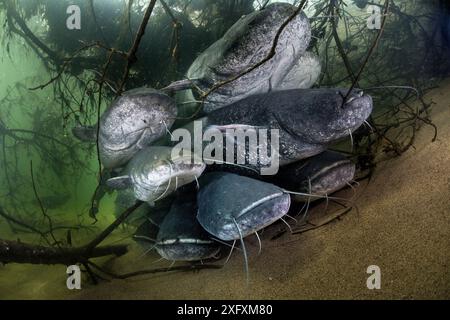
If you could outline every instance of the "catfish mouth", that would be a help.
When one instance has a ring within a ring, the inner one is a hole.
[[[167,260],[180,261],[196,261],[208,259],[216,256],[220,252],[220,248],[214,241],[205,239],[195,238],[173,238],[160,241],[156,243],[155,247],[160,256]]]
[[[181,157],[174,160],[167,160],[165,161],[167,174],[166,174],[153,184],[154,188],[151,195],[158,197],[158,194],[161,198],[166,192],[171,192],[177,189],[182,186],[190,183],[197,179],[203,172],[207,166],[202,162],[194,163],[190,156],[188,157]]]
[[[234,218],[237,220],[244,217],[245,216],[262,205],[266,203],[283,195],[282,191],[277,193],[273,194],[265,197],[253,203],[239,212]]]
[[[245,237],[270,225],[284,216],[288,212],[290,205],[290,195],[280,192],[265,197],[245,208],[232,218],[234,221],[229,222],[226,228],[220,235],[219,239],[226,241],[236,240]]]
[[[369,118],[372,112],[373,106],[372,96],[365,94],[361,89],[359,91],[347,99],[342,108],[349,108],[353,111],[349,113],[354,116],[354,124],[351,128],[357,129],[363,122]]]
[[[131,142],[127,143],[122,142],[119,146],[115,147],[108,146],[107,148],[104,146],[103,148],[111,152],[125,152],[134,148],[139,145],[140,141],[142,140],[145,135],[146,130],[151,130],[150,126],[147,126],[140,129],[130,132],[124,136],[126,138],[133,135],[137,136]],[[100,132],[100,137],[102,136]]]
[[[373,104],[371,96],[364,94],[361,90],[349,97],[345,103],[339,107],[341,111],[339,115],[339,119],[329,128],[334,132],[334,137],[339,138],[346,137],[351,131],[352,133],[355,131],[370,117],[373,108]]]
[[[157,242],[157,246],[161,247],[168,246],[176,244],[185,244],[204,245],[215,244],[215,242],[211,240],[196,238],[168,238],[170,239],[165,239]]]
[[[335,163],[327,167],[310,177],[309,178],[308,182],[304,183],[301,189],[302,192],[320,196],[325,196],[333,193],[343,188],[350,181],[354,178],[355,171],[355,167],[353,163],[347,160],[343,160]],[[303,196],[296,196],[296,198],[306,201],[313,201],[318,200],[318,198]]]

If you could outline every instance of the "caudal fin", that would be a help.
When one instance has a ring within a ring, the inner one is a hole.
[[[77,126],[72,129],[72,133],[75,137],[81,141],[86,142],[95,142],[97,138],[97,127],[95,126]]]

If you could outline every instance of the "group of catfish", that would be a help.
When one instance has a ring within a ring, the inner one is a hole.
[[[240,19],[218,40],[197,57],[184,78],[160,90],[145,87],[126,91],[109,106],[96,126],[73,128],[74,135],[84,141],[97,141],[102,165],[110,173],[105,185],[118,191],[116,206],[118,211],[132,205],[137,199],[146,202],[130,217],[128,224],[139,223],[134,238],[147,249],[154,248],[162,258],[172,261],[200,261],[216,257],[224,246],[233,247],[240,240],[245,254],[244,238],[255,234],[287,215],[293,201],[308,202],[323,198],[344,187],[355,178],[355,165],[342,154],[327,150],[330,146],[347,137],[364,124],[372,111],[372,98],[358,89],[324,88],[311,88],[321,73],[319,59],[307,50],[312,36],[308,17],[302,12],[294,16],[297,7],[286,3],[273,3]],[[173,155],[174,144],[167,141],[179,120],[194,114],[202,123],[204,128],[261,128],[279,130],[279,170],[275,176],[256,175],[254,168],[228,163],[209,165],[193,151]],[[269,55],[274,45],[276,50],[272,58],[256,68],[252,68]],[[234,81],[222,83],[233,77]]]

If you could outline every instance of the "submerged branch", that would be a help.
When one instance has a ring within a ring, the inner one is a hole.
[[[14,5],[11,1],[6,1],[6,7],[8,16],[12,17],[21,29],[24,35],[37,47],[46,54],[50,58],[56,62],[60,61],[61,57],[47,46],[38,38],[34,34],[28,27],[25,22],[20,16],[18,12],[14,9]]]
[[[0,262],[5,263],[20,263],[43,264],[60,264],[69,265],[79,263],[85,265],[89,263],[89,259],[94,258],[111,255],[120,256],[126,254],[128,251],[127,245],[114,245],[99,247],[97,246],[107,237],[135,210],[144,203],[139,201],[133,206],[124,211],[116,220],[99,235],[87,245],[75,248],[60,247],[48,246],[50,247],[21,243],[23,242],[0,239]],[[42,232],[13,218],[14,222],[38,233],[46,237]],[[0,214],[9,221],[10,217],[0,210]]]
[[[33,189],[36,200],[37,200],[42,213],[42,214],[46,220],[47,219],[49,226],[49,233],[57,247],[61,247],[59,242],[56,238],[53,232],[53,222],[51,218],[47,213],[39,196],[37,190],[34,177],[32,160],[30,160],[30,172],[32,184]]]
[[[17,225],[27,229],[37,234],[39,234],[50,246],[50,243],[46,237],[46,234],[40,230],[24,222],[19,220],[12,216],[6,213],[2,207],[0,207],[0,216],[4,218],[6,221],[11,222]]]
[[[48,247],[23,243],[22,242],[0,239],[0,262],[5,263],[19,263],[42,264],[50,265],[55,264],[71,265],[88,261],[89,259],[112,255],[119,256],[124,255],[128,250],[126,245],[119,245],[99,247],[89,251],[82,247],[78,248],[64,248]]]
[[[139,46],[144,35],[150,17],[152,13],[155,6],[157,0],[151,0],[146,10],[142,21],[139,28],[132,46],[128,52],[124,74],[117,91],[117,95],[121,94],[124,88],[124,86],[128,78],[131,66],[137,61],[136,53],[137,53]]]
[[[89,251],[93,250],[98,245],[111,233],[122,223],[137,209],[145,202],[139,201],[137,201],[134,205],[126,210],[107,228],[97,237],[93,240],[86,246],[86,250]]]
[[[383,18],[380,29],[377,35],[375,40],[370,48],[368,53],[362,65],[353,82],[344,99],[343,100],[343,104],[346,102],[350,95],[353,90],[357,84],[369,60],[378,44],[381,37],[383,33],[386,23],[387,19],[387,15],[389,11],[390,0],[386,0],[385,5],[384,13],[383,14]]]

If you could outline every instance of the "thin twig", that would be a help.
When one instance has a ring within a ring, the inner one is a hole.
[[[112,60],[113,55],[115,51],[111,51],[105,64],[103,68],[103,72],[99,84],[98,102],[97,111],[97,116],[96,139],[96,149],[97,153],[98,171],[98,184],[92,198],[91,207],[91,212],[93,212],[95,197],[101,183],[104,183],[101,181],[102,175],[102,166],[100,154],[100,146],[99,142],[100,128],[101,106],[102,100],[102,94],[103,84],[105,80],[106,74]],[[94,223],[98,221],[95,215],[92,215],[95,221]]]
[[[38,234],[46,241],[48,245],[51,245],[50,241],[47,239],[45,233],[38,229],[24,222],[19,220],[12,216],[6,213],[2,207],[0,207],[0,216],[1,216],[8,221],[10,221],[13,223],[30,230],[31,231]]]
[[[387,18],[387,14],[389,10],[389,8],[390,0],[386,0],[382,23],[379,31],[375,40],[370,48],[368,53],[352,84],[349,90],[343,100],[343,106],[353,90],[357,84],[372,54],[377,46],[382,35],[386,24]]]
[[[136,35],[132,46],[127,53],[127,57],[125,69],[123,76],[117,91],[117,95],[119,95],[123,92],[124,86],[128,78],[131,66],[137,61],[136,53],[137,53],[140,43],[145,33],[146,28],[150,17],[152,13],[157,0],[151,0],[146,10],[138,31]]]
[[[47,219],[49,226],[49,233],[54,241],[54,244],[60,247],[59,241],[56,238],[53,232],[53,224],[52,220],[46,211],[38,194],[35,183],[33,171],[33,164],[31,159],[30,162],[30,172],[32,181],[32,185],[35,197],[39,204],[42,213],[45,219]]]
[[[111,233],[122,223],[137,209],[145,202],[139,201],[137,201],[133,206],[127,209],[108,227],[99,235],[88,244],[86,246],[86,251],[88,252],[92,250],[102,242]]]

